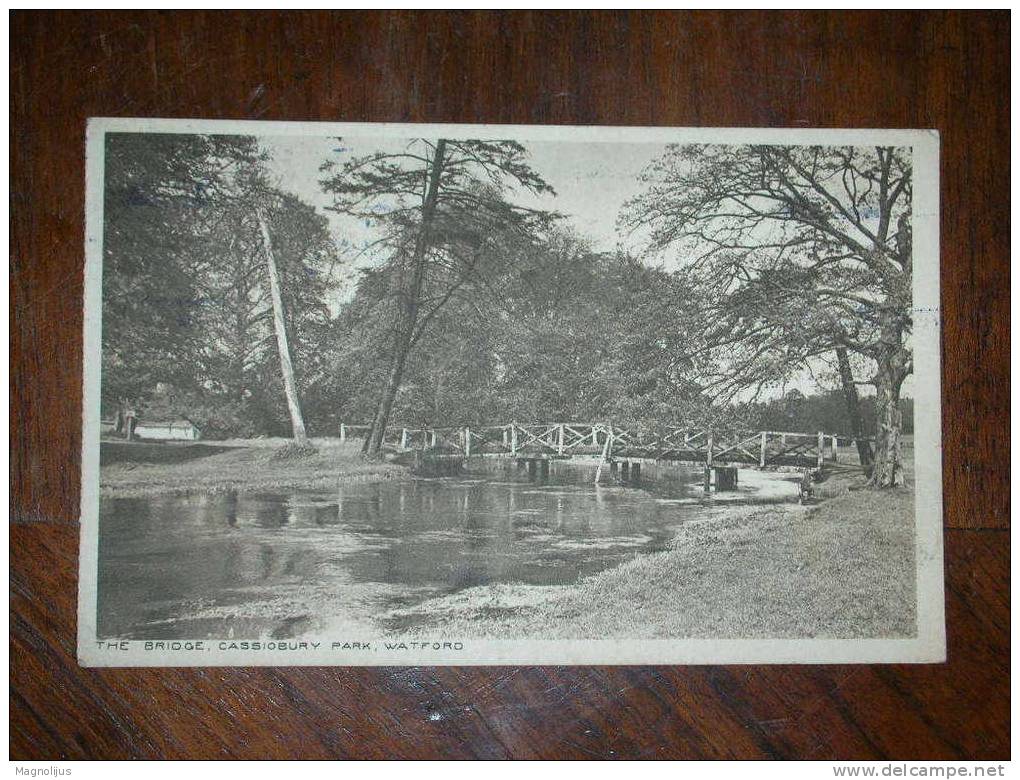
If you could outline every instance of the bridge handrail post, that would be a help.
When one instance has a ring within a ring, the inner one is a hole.
[[[602,470],[604,465],[611,454],[612,438],[613,438],[611,428],[606,433],[606,437],[599,462],[595,471],[594,484],[598,485],[600,481]],[[593,431],[595,430],[595,426],[593,426]]]
[[[563,423],[560,423],[558,427],[558,435],[557,450],[559,455],[563,455],[564,451],[564,433],[565,427]]]
[[[822,468],[824,461],[824,439],[825,437],[824,432],[820,431],[817,433],[818,438],[817,442],[818,446],[818,456],[817,465],[819,469]]]
[[[345,444],[347,436],[346,425],[341,421],[339,429],[340,442]]]
[[[469,427],[465,426],[463,430],[464,444],[464,448],[465,456],[469,458],[471,451],[471,436]]]
[[[760,467],[764,468],[766,464],[767,435],[767,431],[761,431],[760,458]]]
[[[518,442],[517,427],[515,423],[510,423],[510,434],[511,432],[510,440],[511,454],[516,455],[518,447]]]
[[[713,460],[713,449],[714,439],[713,434],[710,430],[707,434],[706,455],[706,465],[704,469],[703,489],[705,493],[709,493],[711,489],[711,480]]]

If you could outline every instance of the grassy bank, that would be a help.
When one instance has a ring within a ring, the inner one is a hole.
[[[389,479],[407,474],[402,466],[364,461],[360,456],[360,441],[341,444],[338,440],[318,439],[311,441],[316,451],[308,454],[293,452],[281,438],[188,444],[105,441],[101,442],[100,469],[101,495],[107,497],[136,497],[176,493],[200,492],[209,493],[236,489],[255,490],[270,490],[300,487],[310,489],[335,487],[338,481],[365,481]]]
[[[391,614],[391,626],[416,625],[415,634],[451,637],[535,638],[643,638],[888,637],[913,635],[915,622],[913,488],[886,491],[847,490],[860,479],[845,475],[832,480],[818,493],[829,496],[813,507],[775,505],[768,508],[716,508],[705,517],[685,524],[667,551],[644,556],[568,586],[495,585],[475,588]]]

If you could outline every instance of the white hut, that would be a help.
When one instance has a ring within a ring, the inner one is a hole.
[[[190,421],[183,419],[171,421],[148,421],[140,420],[135,423],[133,434],[135,438],[154,440],[178,440],[189,441],[198,440],[201,434],[199,428]]]

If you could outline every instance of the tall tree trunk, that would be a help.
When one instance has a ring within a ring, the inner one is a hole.
[[[851,434],[855,439],[861,465],[866,468],[872,464],[873,458],[872,448],[865,436],[858,395],[847,350],[843,345],[835,348],[843,392],[846,404]]]
[[[375,425],[375,421],[378,415],[379,405],[377,402],[375,412],[374,412],[364,439],[361,450],[362,457],[363,456],[367,455],[373,436]]]
[[[396,351],[386,383],[373,421],[369,432],[368,447],[365,451],[369,458],[377,455],[381,447],[390,413],[402,380],[402,375],[408,351],[406,345],[398,332]]]
[[[910,354],[903,344],[903,326],[896,314],[889,314],[882,325],[881,348],[876,357],[877,373],[875,378],[877,413],[876,445],[873,468],[870,483],[874,487],[885,488],[904,484],[901,449],[902,414],[899,403],[902,383],[910,371]]]
[[[264,212],[260,209],[255,209],[260,230],[269,278],[274,327],[280,359],[282,379],[292,425],[293,438],[297,444],[307,444],[307,436],[299,400],[293,366],[288,342],[279,274],[270,233]]]
[[[435,153],[430,167],[428,185],[422,209],[422,216],[411,260],[411,278],[409,284],[400,290],[391,369],[382,393],[376,415],[373,421],[366,455],[371,458],[377,456],[382,443],[391,410],[402,381],[403,370],[414,339],[414,332],[418,318],[421,290],[424,279],[431,237],[430,233],[437,202],[439,186],[444,163],[446,142],[442,138],[436,143]]]

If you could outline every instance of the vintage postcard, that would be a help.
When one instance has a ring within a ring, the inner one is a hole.
[[[945,653],[941,512],[938,135],[933,131],[553,127],[95,119],[88,124],[83,474],[79,614],[79,661],[92,666],[941,662]]]

